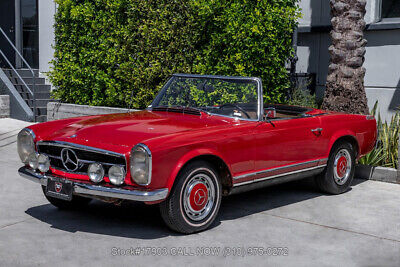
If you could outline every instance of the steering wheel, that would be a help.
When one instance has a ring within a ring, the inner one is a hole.
[[[232,106],[238,109],[249,119],[251,119],[250,115],[241,107],[239,105],[232,103],[228,103],[221,105],[219,108],[221,109],[226,106]]]

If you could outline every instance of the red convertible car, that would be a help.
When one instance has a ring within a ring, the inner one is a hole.
[[[183,233],[194,233],[208,228],[216,218],[223,196],[306,177],[314,176],[320,189],[331,194],[339,194],[347,191],[353,179],[356,161],[374,148],[377,136],[376,122],[373,116],[355,115],[294,106],[264,104],[262,84],[260,78],[176,74],[171,77],[149,107],[143,111],[73,118],[37,124],[24,129],[18,134],[18,152],[24,167],[19,169],[19,174],[40,184],[48,201],[59,208],[73,208],[85,205],[92,199],[116,203],[126,200],[137,201],[159,205],[162,217],[167,225],[174,230]]]

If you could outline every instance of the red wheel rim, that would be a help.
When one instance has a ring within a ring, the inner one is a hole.
[[[347,161],[346,157],[342,156],[338,159],[337,166],[337,173],[340,178],[343,178],[345,176],[347,168]]]
[[[197,183],[192,189],[190,193],[189,199],[191,208],[196,211],[198,211],[202,210],[205,206],[207,202],[208,198],[208,191],[206,186],[202,183]]]
[[[341,149],[336,155],[334,161],[334,178],[335,182],[339,185],[341,185],[345,184],[348,180],[351,174],[352,163],[351,158],[350,152],[346,149]]]
[[[207,217],[213,209],[215,202],[216,197],[216,193],[213,180],[215,177],[212,178],[212,173],[209,173],[207,169],[198,169],[193,173],[195,173],[188,181],[183,190],[182,200],[183,208],[185,215],[190,219],[194,221],[200,221]]]

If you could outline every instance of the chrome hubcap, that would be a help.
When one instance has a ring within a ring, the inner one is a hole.
[[[336,155],[335,157],[334,164],[334,178],[335,182],[339,185],[342,185],[346,183],[350,176],[351,168],[351,157],[349,151],[345,149],[341,149]]]
[[[190,178],[184,189],[183,199],[183,203],[184,211],[187,217],[194,221],[198,221],[204,219],[211,211],[214,205],[215,199],[215,191],[211,177],[207,174],[203,173],[199,173]]]

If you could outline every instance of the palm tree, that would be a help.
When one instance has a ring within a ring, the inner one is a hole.
[[[332,44],[329,48],[331,58],[327,80],[325,96],[323,101],[322,108],[328,110],[349,112],[355,114],[368,114],[369,112],[364,85],[365,68],[363,68],[366,41],[363,34],[366,24],[364,20],[366,0],[330,0],[332,16],[332,23],[333,29],[331,33]]]

